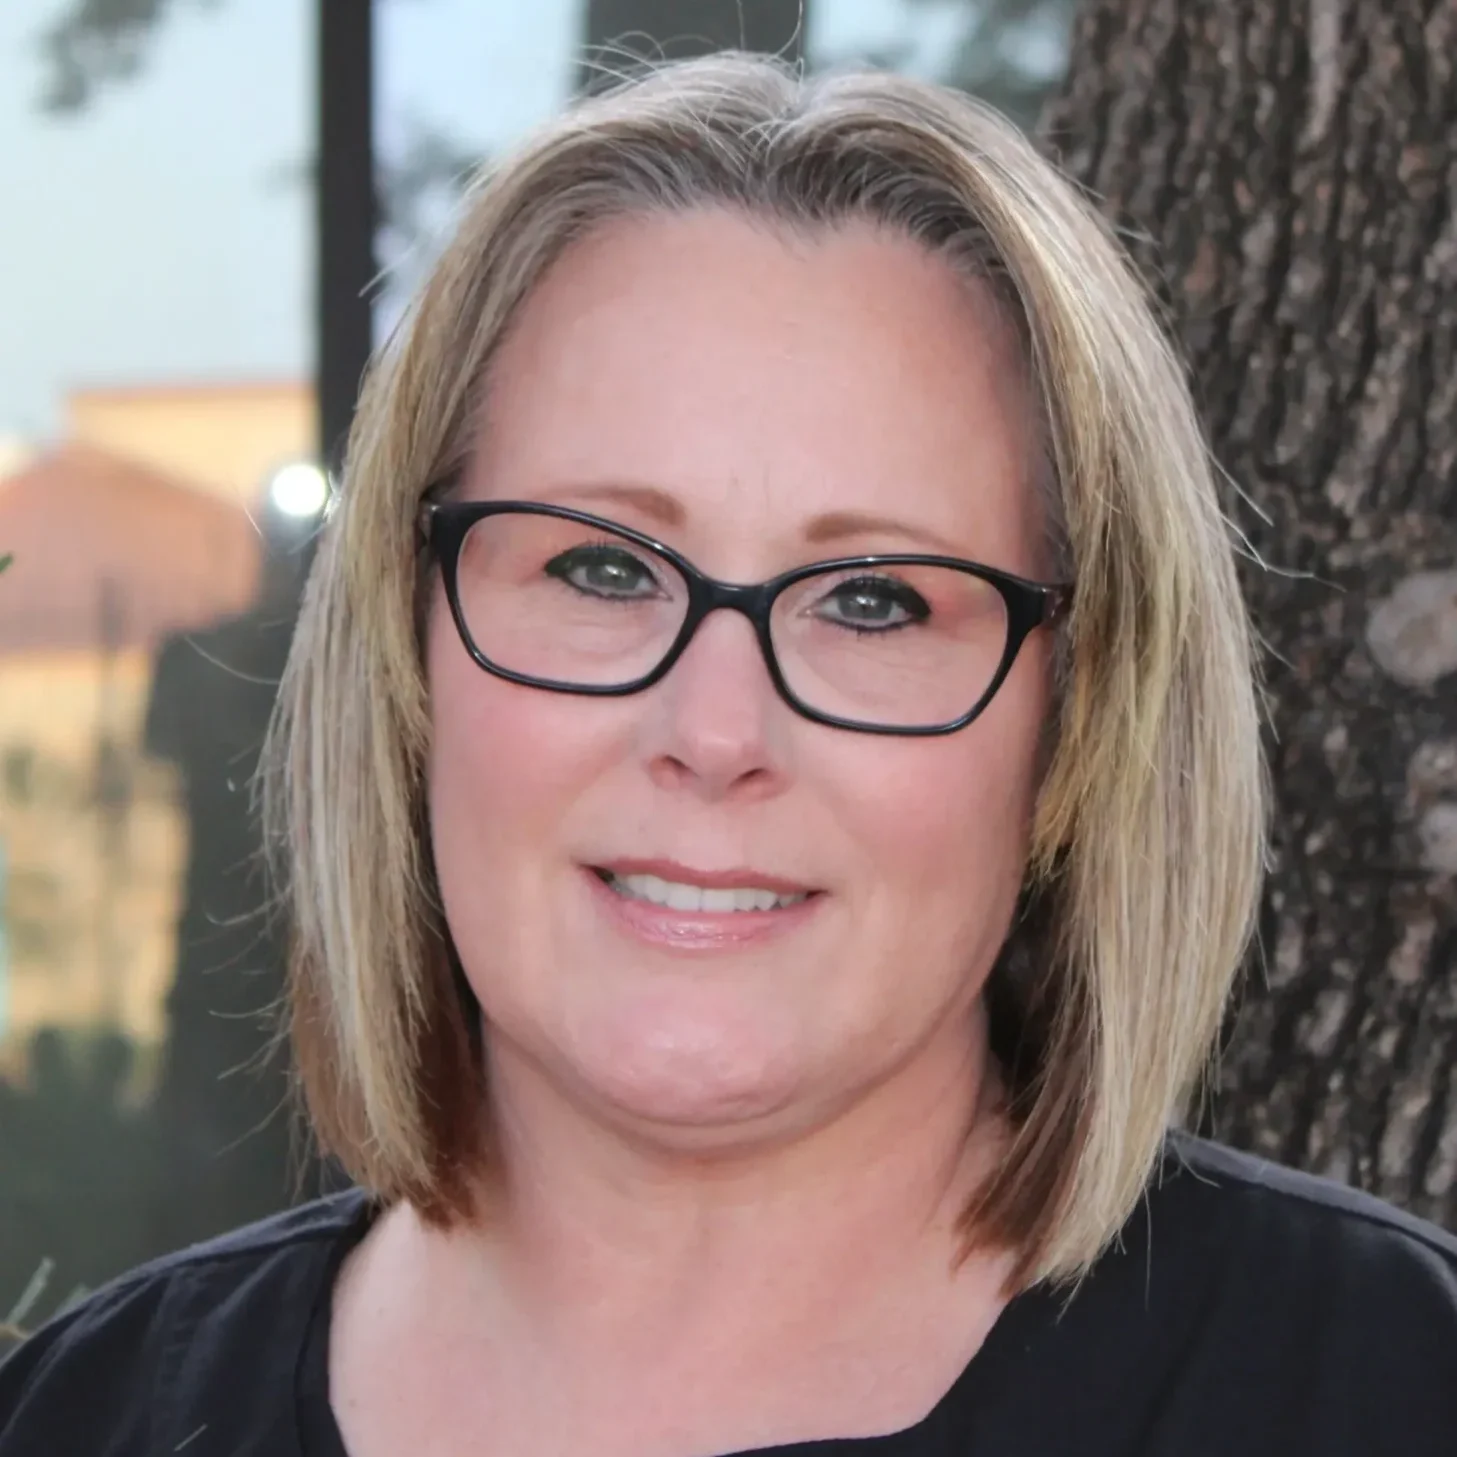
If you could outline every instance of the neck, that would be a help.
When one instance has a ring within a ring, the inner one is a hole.
[[[344,1271],[334,1293],[331,1375],[342,1411],[374,1410],[404,1361],[424,1370],[443,1449],[492,1424],[506,1450],[660,1453],[757,1448],[817,1438],[903,1430],[933,1408],[980,1345],[1002,1308],[1011,1252],[981,1252],[957,1265],[957,1215],[1002,1146],[980,1012],[966,1023],[838,1113],[778,1140],[741,1138],[732,1149],[686,1151],[591,1118],[507,1048],[495,1047],[493,1106],[501,1160],[474,1221],[448,1233],[427,1230],[404,1204],[387,1214]],[[407,1408],[409,1431],[418,1433],[421,1414]]]
[[[938,1033],[936,1040],[856,1099],[791,1134],[760,1137],[750,1131],[706,1150],[624,1129],[576,1105],[513,1048],[492,1046],[493,1117],[500,1159],[479,1227],[461,1236],[486,1255],[513,1306],[549,1314],[552,1326],[591,1325],[596,1311],[616,1325],[628,1314],[639,1333],[659,1328],[667,1341],[690,1339],[685,1320],[720,1331],[738,1325],[747,1340],[766,1322],[842,1316],[859,1301],[869,1315],[886,1299],[904,1299],[910,1282],[950,1283],[958,1251],[957,1216],[997,1154],[999,1125],[982,1009],[978,1002],[971,1017]]]

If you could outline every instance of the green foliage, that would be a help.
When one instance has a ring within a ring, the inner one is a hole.
[[[11,564],[13,560],[13,554],[7,553],[0,556],[0,573],[3,573]]]

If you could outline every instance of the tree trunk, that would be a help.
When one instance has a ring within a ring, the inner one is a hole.
[[[1430,1218],[1457,1227],[1457,116],[1457,0],[1086,0],[1075,32],[1069,79],[1043,119],[1044,137],[1121,226],[1135,228],[1183,344],[1216,456],[1231,478],[1229,511],[1252,548],[1243,581],[1265,648],[1277,822],[1260,948],[1234,1019],[1212,1126],[1221,1137],[1283,1161],[1354,1182]]]

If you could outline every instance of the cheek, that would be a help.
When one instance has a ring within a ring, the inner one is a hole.
[[[448,614],[438,602],[431,615],[427,639],[427,680],[429,687],[431,731],[428,783],[431,822],[437,860],[443,878],[454,879],[458,862],[495,838],[483,835],[490,805],[493,828],[499,825],[499,816],[510,813],[509,798],[515,776],[501,772],[504,762],[519,763],[519,755],[510,750],[526,729],[510,698],[495,691],[495,682],[470,659],[460,642]]]
[[[463,648],[448,612],[437,605],[428,628],[426,659],[432,734],[427,782],[432,838],[443,893],[459,940],[461,919],[469,920],[469,906],[520,893],[523,884],[539,872],[549,847],[559,839],[561,818],[581,783],[592,771],[592,745],[583,738],[585,716],[570,712],[575,703],[566,697],[523,688],[494,677],[478,667]]]
[[[877,833],[871,834],[868,825],[858,838],[873,847],[884,872],[899,882],[909,881],[929,889],[944,885],[961,887],[1009,877],[1020,881],[1033,798],[1034,766],[1030,751],[1012,754],[961,752],[957,748],[928,754],[922,764],[881,773],[874,801],[866,801],[863,808],[877,820]]]
[[[887,903],[908,940],[924,944],[927,939],[965,951],[969,943],[1001,942],[1023,879],[1038,781],[1040,736],[1047,702],[1040,674],[1014,674],[979,720],[960,732],[939,739],[867,741],[869,752],[857,775],[846,770],[836,777],[861,787],[841,800],[841,819],[850,840],[873,855],[872,880],[887,892]],[[863,746],[845,743],[847,754]]]

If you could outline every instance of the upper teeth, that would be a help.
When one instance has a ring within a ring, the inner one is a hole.
[[[665,880],[652,874],[610,874],[610,884],[620,893],[675,910],[691,912],[766,911],[804,901],[807,893],[781,894],[768,889],[755,887],[711,888]]]

